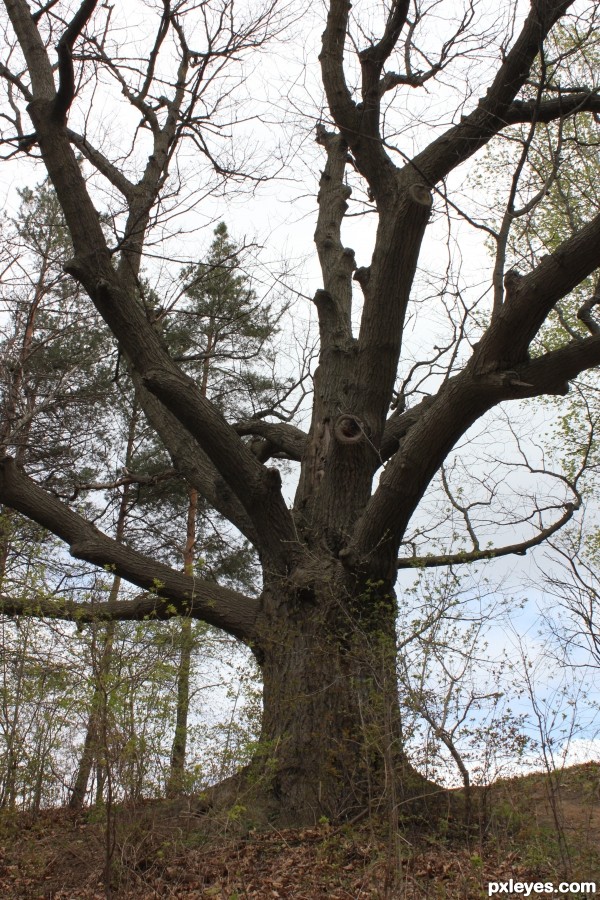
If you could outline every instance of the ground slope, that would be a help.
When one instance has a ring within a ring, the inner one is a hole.
[[[295,900],[387,900],[421,898],[480,898],[488,896],[488,882],[512,879],[525,881],[596,880],[600,894],[600,765],[591,763],[550,775],[534,775],[500,782],[474,793],[471,827],[463,824],[464,797],[449,794],[446,815],[426,825],[401,819],[398,831],[384,822],[362,822],[337,828],[324,821],[309,830],[250,831],[240,807],[217,822],[198,815],[193,800],[174,803],[156,801],[114,810],[108,830],[105,811],[88,810],[81,814],[56,809],[36,815],[0,813],[0,898],[55,900],[169,898],[229,900],[276,898]],[[110,889],[106,889],[106,857],[110,857]]]

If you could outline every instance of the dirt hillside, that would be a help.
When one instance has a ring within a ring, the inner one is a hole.
[[[591,763],[551,776],[534,775],[500,782],[475,793],[470,827],[462,821],[462,798],[457,793],[448,798],[448,814],[426,828],[401,819],[398,831],[379,821],[335,828],[324,821],[311,829],[256,832],[241,823],[239,810],[227,821],[209,823],[193,813],[193,803],[146,802],[134,808],[115,808],[107,826],[106,810],[87,810],[81,815],[58,809],[35,815],[0,813],[0,898],[71,900],[103,898],[174,898],[228,900],[276,898],[295,900],[386,900],[422,898],[486,898],[490,881],[524,881],[595,880],[600,894],[600,765]]]

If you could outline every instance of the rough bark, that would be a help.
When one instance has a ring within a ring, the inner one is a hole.
[[[360,814],[391,809],[408,811],[410,801],[432,788],[410,768],[403,751],[395,662],[396,598],[389,582],[360,583],[348,578],[342,566],[324,558],[292,590],[282,591],[279,583],[266,591],[262,667],[264,690],[264,718],[258,755],[249,773],[269,799],[272,813],[280,822],[315,823],[324,817],[330,820],[351,819]]]

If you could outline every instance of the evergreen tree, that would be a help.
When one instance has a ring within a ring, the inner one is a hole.
[[[198,383],[201,395],[239,418],[249,416],[259,408],[275,406],[278,394],[287,388],[286,382],[259,374],[256,364],[274,366],[273,342],[281,309],[276,314],[272,303],[259,304],[255,292],[248,287],[249,277],[242,270],[241,249],[230,239],[225,222],[217,226],[206,261],[186,268],[182,273],[186,303],[170,315],[164,311],[158,318],[163,324],[165,338],[173,354],[178,357]],[[249,543],[235,541],[225,522],[209,512],[206,503],[199,503],[198,491],[192,485],[186,485],[187,505],[183,552],[183,571],[192,576],[198,566],[205,577],[218,579],[242,589],[256,590],[254,558]],[[168,793],[174,795],[185,787],[185,769],[193,651],[198,646],[199,626],[193,626],[189,618],[183,617],[179,639],[179,658],[175,731],[171,751]],[[162,486],[158,499],[163,516],[169,492],[172,502],[177,483]]]

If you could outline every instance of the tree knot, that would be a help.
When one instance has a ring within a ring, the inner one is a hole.
[[[336,421],[334,427],[334,434],[337,441],[346,444],[354,444],[360,442],[368,433],[366,426],[357,417],[347,414],[342,414]]]
[[[370,267],[360,267],[355,270],[353,277],[353,280],[357,281],[364,290],[369,281],[371,272]]]
[[[416,203],[429,209],[431,209],[433,202],[432,194],[428,186],[422,183],[415,183],[410,186],[409,193],[410,198]]]

